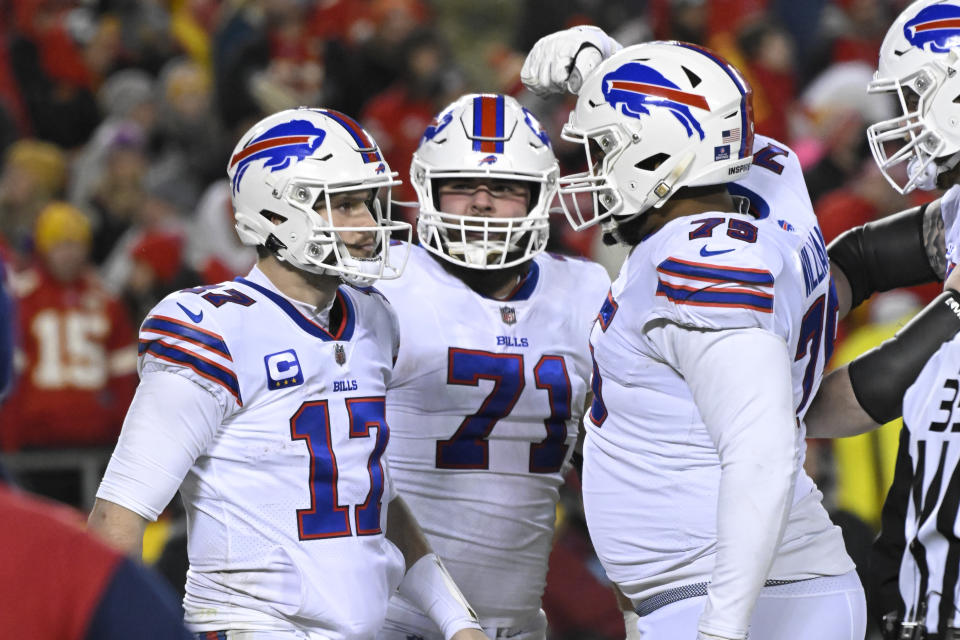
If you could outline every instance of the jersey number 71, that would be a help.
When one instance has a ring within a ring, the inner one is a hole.
[[[448,352],[448,384],[456,385],[479,386],[479,380],[493,380],[493,388],[475,413],[465,417],[451,438],[438,441],[436,447],[436,467],[446,469],[489,469],[489,444],[487,439],[498,421],[508,416],[518,400],[525,384],[523,355],[450,348]],[[537,389],[545,390],[549,397],[550,415],[544,420],[547,435],[541,442],[530,445],[528,470],[532,473],[553,473],[560,470],[567,451],[567,422],[571,416],[571,385],[563,356],[542,355],[533,370]]]

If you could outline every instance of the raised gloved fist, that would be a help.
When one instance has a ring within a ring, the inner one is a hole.
[[[568,91],[577,94],[584,79],[595,66],[623,47],[598,27],[588,26],[578,26],[542,37],[534,46],[528,55],[521,70],[521,79],[524,85],[536,94],[541,96]]]

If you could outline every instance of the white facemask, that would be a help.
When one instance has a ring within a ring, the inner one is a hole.
[[[928,191],[936,189],[936,179],[939,172],[939,168],[935,162],[930,162],[921,168],[919,159],[915,157],[910,159],[907,166],[907,170],[910,180],[915,180],[915,184],[916,188],[924,191]]]

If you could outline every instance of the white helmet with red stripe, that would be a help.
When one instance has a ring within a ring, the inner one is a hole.
[[[545,249],[549,233],[549,207],[555,195],[559,168],[547,134],[535,117],[512,97],[498,94],[469,94],[461,97],[439,113],[425,132],[411,163],[411,179],[419,200],[418,234],[422,246],[432,253],[457,265],[478,269],[501,269],[525,262]],[[437,189],[439,180],[486,178],[530,183],[531,198],[526,215],[514,218],[495,218],[454,214],[440,210]]]
[[[918,188],[927,190],[935,188],[937,175],[955,167],[960,159],[960,0],[920,0],[907,7],[890,27],[881,46],[878,68],[867,90],[872,93],[895,93],[902,114],[869,126],[867,133],[872,153],[883,174],[898,192],[906,193]],[[907,162],[906,172],[892,170]]]
[[[354,284],[367,284],[375,279],[397,277],[403,265],[395,266],[389,261],[390,234],[394,231],[412,235],[411,225],[390,220],[390,189],[400,183],[384,161],[374,139],[352,118],[333,110],[302,108],[281,111],[265,118],[243,135],[233,152],[228,167],[237,231],[243,244],[265,246],[279,259],[307,272],[337,275]],[[373,193],[368,205],[377,227],[351,228],[334,226],[330,218],[331,196],[341,193],[367,190]],[[340,238],[339,231],[372,231],[376,233],[376,249],[371,257],[354,257]],[[378,195],[381,191],[385,196],[382,208]]]
[[[680,42],[650,42],[625,48],[600,64],[585,81],[562,133],[563,139],[583,145],[588,166],[586,172],[560,177],[560,201],[571,225],[578,230],[608,219],[619,224],[633,219],[653,207],[660,207],[681,188],[720,184],[744,178],[752,161],[753,124],[750,86],[735,68],[711,51],[696,45]],[[586,207],[580,197],[590,196],[592,207]]]

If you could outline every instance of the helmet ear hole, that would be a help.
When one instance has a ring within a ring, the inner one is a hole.
[[[700,77],[695,73],[685,66],[681,66],[691,84],[691,87],[694,88],[698,86],[702,81]]]
[[[264,209],[259,212],[262,217],[263,217],[271,223],[275,225],[280,225],[287,221],[286,217],[274,212]]]
[[[640,170],[650,172],[654,171],[661,165],[670,158],[670,155],[665,153],[660,152],[652,155],[638,162],[634,166]]]

